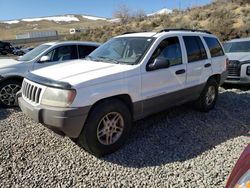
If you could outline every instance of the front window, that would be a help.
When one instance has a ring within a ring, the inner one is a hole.
[[[46,50],[52,46],[49,45],[41,45],[37,47],[27,53],[18,60],[21,61],[30,61],[34,59],[40,54],[44,52]]]
[[[110,40],[91,53],[91,54],[86,58],[94,61],[102,61],[110,63],[118,63],[132,65],[139,63],[140,60],[146,52],[150,45],[153,41],[153,38],[145,37],[123,37],[119,38],[114,38]]]
[[[223,44],[223,45],[225,49],[226,53],[242,52],[250,52],[250,41],[243,41],[241,42],[227,42]]]

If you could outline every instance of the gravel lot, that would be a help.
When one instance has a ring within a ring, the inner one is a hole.
[[[19,109],[9,110],[0,109],[0,187],[96,187],[224,187],[229,174],[242,151],[249,142],[250,120],[250,91],[244,91],[237,89],[221,89],[218,104],[214,110],[206,114],[195,111],[190,105],[186,105],[174,108],[135,123],[131,136],[125,146],[117,152],[102,159],[98,159],[90,155],[73,143],[70,139],[57,136],[51,131],[25,117]]]

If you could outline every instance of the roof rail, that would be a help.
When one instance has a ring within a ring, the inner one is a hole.
[[[139,33],[135,31],[128,31],[130,32],[125,32],[121,34],[123,35],[128,34]]]
[[[121,35],[129,34],[138,33],[142,33],[147,32],[149,31],[129,31],[124,33]]]
[[[211,32],[206,30],[192,29],[178,28],[170,29],[172,28],[165,28],[167,29],[163,29],[158,32],[159,33],[163,32],[178,31],[182,31],[197,32],[204,32],[202,33],[213,34]]]

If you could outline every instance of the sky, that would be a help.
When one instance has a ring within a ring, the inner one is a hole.
[[[150,13],[155,12],[163,8],[174,9],[178,9],[180,6],[182,10],[196,5],[202,5],[207,4],[211,2],[211,0],[0,0],[0,21],[7,20],[38,17],[51,16],[69,14],[84,14],[96,16],[103,17],[111,18],[114,12],[120,5],[125,4],[133,11],[140,10],[144,10],[145,13]]]

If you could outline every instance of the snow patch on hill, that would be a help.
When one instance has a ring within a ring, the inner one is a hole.
[[[162,9],[158,11],[153,13],[147,14],[147,16],[152,16],[164,14],[171,14],[172,12],[172,10],[165,8],[163,9]]]
[[[82,17],[90,20],[107,20],[107,19],[102,17],[98,17],[92,16],[82,15]]]
[[[78,18],[73,15],[66,15],[64,16],[56,16],[50,17],[34,18],[23,19],[20,21],[29,22],[36,22],[45,20],[48,21],[53,21],[58,23],[59,22],[74,22],[72,21],[76,22],[81,21]]]
[[[16,24],[20,22],[19,20],[12,20],[8,21],[4,21],[0,23],[12,24]]]

